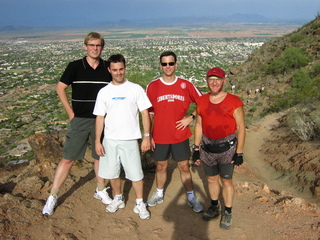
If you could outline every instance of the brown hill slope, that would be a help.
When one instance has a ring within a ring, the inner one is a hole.
[[[268,159],[268,154],[260,151],[265,143],[273,137],[270,128],[277,127],[281,115],[273,114],[259,121],[248,130],[245,160],[246,162],[240,170],[235,173],[234,179],[236,192],[234,210],[234,220],[233,227],[228,231],[219,228],[219,219],[208,222],[203,221],[200,214],[194,213],[186,203],[186,195],[179,178],[179,172],[174,164],[170,163],[169,184],[166,190],[164,203],[149,209],[151,213],[151,220],[140,220],[137,215],[133,213],[134,192],[130,184],[123,181],[124,193],[128,205],[114,214],[106,213],[104,204],[93,198],[93,192],[96,186],[93,171],[93,164],[89,157],[80,164],[74,166],[62,190],[55,213],[51,216],[42,216],[41,211],[52,182],[57,159],[42,159],[44,155],[38,154],[41,159],[32,161],[28,165],[6,169],[1,169],[0,180],[0,239],[171,239],[292,239],[318,239],[320,232],[320,211],[319,207],[296,194],[295,186],[287,183],[288,187],[283,187],[283,182],[269,177],[278,174],[266,166],[264,159]],[[192,167],[194,182],[197,196],[207,209],[208,203],[207,184],[202,167]],[[145,198],[150,197],[155,187],[154,172],[147,172],[145,178]],[[41,140],[50,141],[48,136],[45,140],[42,135],[37,137],[40,146]],[[285,153],[278,153],[279,157],[284,157]],[[53,143],[58,139],[54,138]]]

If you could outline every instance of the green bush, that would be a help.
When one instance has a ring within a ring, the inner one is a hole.
[[[312,67],[311,72],[310,70],[310,75],[311,77],[315,77],[319,75],[320,75],[320,62],[315,63]]]
[[[290,41],[294,43],[301,42],[305,37],[305,35],[298,33],[296,33],[292,35],[290,39]]]
[[[304,68],[298,70],[293,74],[292,79],[292,87],[297,88],[301,88],[310,83],[311,79],[308,71]]]
[[[303,50],[299,48],[294,47],[290,47],[290,48],[285,49],[283,53],[279,56],[273,59],[267,70],[267,73],[275,75],[282,74],[289,71],[290,70],[300,68],[306,66],[309,62],[311,60]]]

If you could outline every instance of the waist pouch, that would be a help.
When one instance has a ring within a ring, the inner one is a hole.
[[[233,139],[226,142],[223,142],[215,144],[205,144],[205,142],[202,146],[201,144],[201,148],[205,151],[209,153],[222,153],[229,150],[236,142],[236,138]]]

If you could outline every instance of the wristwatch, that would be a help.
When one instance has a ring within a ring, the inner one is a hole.
[[[151,135],[148,133],[144,133],[145,138],[146,137],[149,137]]]
[[[193,151],[195,149],[199,149],[199,146],[194,144],[192,146]]]
[[[191,113],[190,116],[193,118],[191,119],[195,119],[195,115]]]

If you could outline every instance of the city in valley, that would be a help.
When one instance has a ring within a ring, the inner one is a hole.
[[[83,38],[89,31],[98,31],[104,36],[106,43],[102,56],[105,60],[112,54],[122,53],[127,60],[127,79],[138,83],[144,87],[153,79],[160,76],[159,57],[162,52],[168,50],[174,51],[178,57],[178,67],[177,74],[195,83],[202,91],[206,91],[204,80],[207,70],[214,66],[222,67],[226,70],[232,66],[237,66],[247,59],[252,52],[271,39],[282,36],[293,31],[299,27],[294,25],[283,26],[260,25],[225,26],[218,28],[156,28],[132,29],[105,29],[99,30],[93,29],[81,30],[49,31],[3,32],[0,37],[0,79],[1,83],[0,96],[0,106],[2,110],[0,114],[0,166],[6,165],[10,161],[28,160],[34,156],[27,143],[26,138],[38,131],[57,130],[68,128],[67,116],[55,92],[55,87],[62,73],[69,62],[84,57]]]

